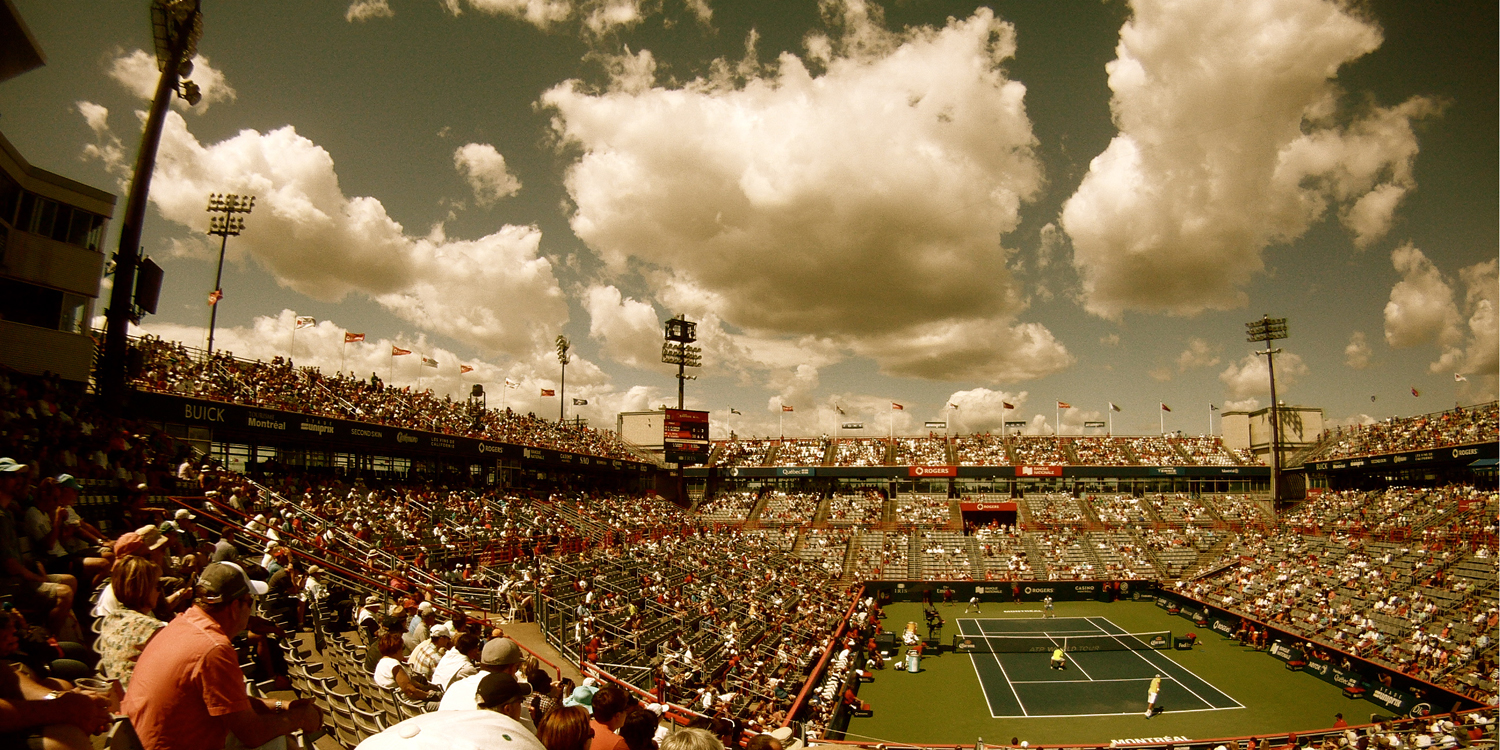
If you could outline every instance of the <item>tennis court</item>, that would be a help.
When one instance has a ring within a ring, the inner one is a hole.
[[[1163,679],[1157,704],[1158,711],[1172,713],[1239,709],[1243,705],[1159,651],[1171,645],[1170,633],[1132,635],[1103,617],[1006,619],[959,618],[955,644],[964,643],[993,718],[1055,718],[1143,714],[1151,680],[1159,673]],[[1065,648],[1068,666],[1063,670],[1052,669],[1048,663],[1054,648]]]

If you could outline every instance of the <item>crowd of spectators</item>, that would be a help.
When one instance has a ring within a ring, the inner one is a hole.
[[[735,523],[744,521],[749,515],[759,498],[757,493],[746,491],[720,492],[702,501],[697,509],[698,515],[706,521],[714,523]]]
[[[1013,465],[1014,463],[1010,456],[1005,437],[985,433],[961,436],[954,438],[954,451],[960,466],[984,466]]]
[[[778,490],[773,490],[766,493],[764,506],[758,518],[762,523],[784,525],[805,525],[813,519],[821,500],[819,493],[803,492],[786,492]]]
[[[1301,456],[1301,462],[1326,460],[1439,448],[1449,446],[1495,441],[1500,435],[1500,405],[1492,401],[1484,404],[1404,418],[1392,418],[1366,425],[1343,426],[1324,431],[1318,442]]]
[[[878,531],[860,533],[856,540],[855,573],[862,578],[881,580],[904,580],[910,578],[909,561],[911,546],[911,539],[908,534]]]
[[[765,465],[768,455],[776,445],[776,441],[769,439],[745,439],[733,438],[725,441],[715,441],[710,461],[710,466],[731,468],[738,467],[753,467]]]
[[[984,564],[986,580],[1002,579],[1019,580],[1028,580],[1036,578],[1023,542],[1023,535],[1014,524],[993,523],[971,529],[971,533],[980,546]]]
[[[817,466],[823,465],[828,448],[828,439],[783,439],[776,451],[773,464],[782,467]]]
[[[1162,436],[1142,436],[1128,439],[1128,444],[1139,465],[1154,466],[1166,466],[1181,465],[1185,463],[1183,456],[1179,454],[1169,438]]]
[[[866,490],[862,492],[835,492],[830,495],[827,522],[833,525],[847,525],[870,526],[880,523],[883,519],[886,500],[884,493],[876,490]]]
[[[840,438],[837,442],[833,465],[843,467],[867,467],[880,466],[886,463],[885,457],[889,443],[886,439],[872,438]]]
[[[952,502],[945,494],[902,493],[897,496],[895,512],[895,522],[901,525],[924,526],[944,526],[953,522]]]
[[[1220,438],[1216,436],[1199,436],[1193,437],[1185,436],[1174,439],[1176,443],[1188,456],[1194,464],[1213,466],[1232,466],[1237,465],[1237,461],[1230,455]]]
[[[942,436],[930,435],[926,437],[909,437],[897,438],[895,442],[895,466],[942,466],[949,465],[949,441]]]
[[[622,441],[610,430],[598,430],[505,410],[484,409],[467,401],[437,396],[430,390],[385,385],[375,373],[365,380],[339,373],[330,376],[313,367],[296,367],[288,358],[276,357],[269,363],[239,359],[223,349],[203,358],[181,344],[147,335],[133,342],[133,349],[141,356],[141,365],[132,382],[139,389],[327,417],[341,418],[410,429],[481,438],[519,445],[542,447],[608,458],[642,460],[645,455]]]
[[[1011,438],[1010,449],[1018,465],[1062,466],[1071,463],[1060,441],[1054,436],[1019,436]]]
[[[1117,466],[1131,465],[1131,463],[1126,447],[1126,439],[1122,438],[1095,436],[1064,438],[1065,444],[1072,450],[1075,460],[1069,462],[1080,465]]]

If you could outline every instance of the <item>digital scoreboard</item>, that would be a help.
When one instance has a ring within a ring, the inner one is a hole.
[[[663,444],[666,461],[683,465],[703,464],[707,462],[710,450],[709,431],[709,413],[705,411],[666,409],[663,422]]]

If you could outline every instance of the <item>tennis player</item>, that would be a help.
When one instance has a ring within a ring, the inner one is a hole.
[[[1053,652],[1050,661],[1051,668],[1057,670],[1065,670],[1066,666],[1065,654],[1063,648],[1059,646]]]
[[[965,611],[966,615],[971,609],[976,613],[982,613],[980,606],[980,600],[977,593],[970,599]]]
[[[1054,617],[1055,615],[1053,611],[1053,600],[1050,594],[1044,597],[1044,618],[1050,617]]]
[[[1161,677],[1158,672],[1151,682],[1148,693],[1148,705],[1145,714],[1146,718],[1150,718],[1155,710],[1155,705],[1160,691],[1161,681]]]

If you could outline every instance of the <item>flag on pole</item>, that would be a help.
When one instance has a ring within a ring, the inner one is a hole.
[[[224,297],[222,290],[217,289],[208,294],[208,305],[213,306]]]
[[[412,353],[410,350],[403,349],[399,347],[393,345],[391,352],[392,356],[399,356],[408,355]]]
[[[947,406],[951,409],[955,410],[959,410],[959,406],[950,402]]]
[[[551,397],[555,396],[555,389],[540,389],[540,395],[543,397]]]
[[[1210,407],[1211,411],[1217,411],[1218,407],[1215,405],[1211,404]]]
[[[519,387],[519,383],[510,379],[511,378],[506,378],[504,384],[506,388],[511,389],[515,389]]]
[[[588,405],[588,400],[586,399],[572,398],[572,404],[576,406]]]
[[[892,402],[891,406],[893,410],[904,410],[904,405],[894,402]]]
[[[473,367],[465,365],[460,365],[461,374],[465,374],[473,371],[474,369]]]
[[[1066,402],[1061,401],[1057,401],[1057,409],[1069,409],[1074,408]]]
[[[1114,402],[1109,402],[1109,409],[1114,412],[1120,412],[1121,408],[1113,403]]]
[[[1162,402],[1160,405],[1161,410],[1165,412],[1170,412],[1172,411],[1169,406]]]
[[[734,415],[742,415],[742,412],[734,408],[730,408],[730,413]]]
[[[1454,373],[1455,382],[1467,382],[1467,379],[1459,373]]]
[[[835,405],[835,409],[838,414],[841,415],[845,415],[845,413],[841,406]]]
[[[790,405],[784,405],[784,403],[781,407],[781,412],[794,412],[794,407]]]
[[[365,341],[365,333],[354,333],[346,332],[344,338],[344,343],[363,342]]]
[[[1411,387],[1411,392],[1414,397],[1420,397],[1420,392],[1415,386]]]
[[[317,322],[315,318],[311,316],[297,316],[295,319],[295,329],[300,329],[316,325]]]
[[[421,357],[422,366],[438,369],[438,362],[433,358],[425,356]]]
[[[1007,402],[1002,401],[1003,409],[1012,410],[1017,409],[1014,405]]]

